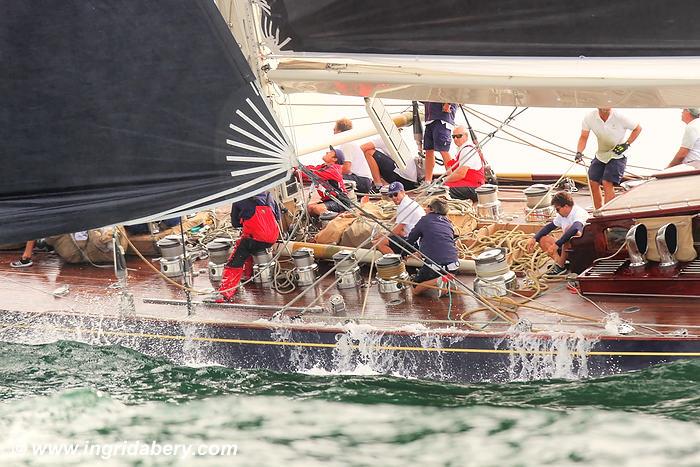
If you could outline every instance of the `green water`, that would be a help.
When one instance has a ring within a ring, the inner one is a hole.
[[[37,346],[0,343],[0,372],[0,465],[296,465],[300,466],[329,465],[407,466],[412,465],[535,466],[545,465],[656,466],[700,466],[700,361],[680,362],[631,374],[581,381],[548,381],[495,384],[454,385],[380,376],[282,374],[211,367],[194,368],[178,366],[119,347],[94,347],[69,341]],[[191,452],[172,455],[158,454],[154,444],[191,446],[213,450],[197,456]],[[48,455],[36,450],[62,445],[76,445],[77,452]],[[213,455],[216,450],[235,445],[235,455]]]

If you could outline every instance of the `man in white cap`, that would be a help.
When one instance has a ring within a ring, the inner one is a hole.
[[[686,164],[700,170],[700,118],[700,108],[685,108],[682,112],[681,119],[686,125],[680,148],[667,167],[671,167],[682,164]]]
[[[424,209],[415,201],[406,195],[404,187],[401,182],[395,181],[388,186],[388,195],[397,207],[397,211],[396,222],[389,237],[385,236],[381,236],[375,243],[379,251],[385,254],[397,253],[404,255],[413,250],[406,244],[405,239],[416,224],[426,213]],[[409,248],[407,253],[406,248]]]

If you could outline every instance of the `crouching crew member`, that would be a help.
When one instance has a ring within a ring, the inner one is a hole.
[[[446,216],[448,212],[448,205],[446,200],[439,198],[435,198],[428,205],[426,215],[420,218],[410,232],[406,240],[410,244],[415,247],[417,243],[420,252],[423,256],[432,261],[426,261],[414,278],[414,282],[418,283],[413,290],[414,295],[419,294],[435,286],[436,280],[444,274],[441,269],[451,273],[456,272],[459,267],[459,260],[455,242],[455,235],[452,223]]]
[[[279,229],[277,223],[281,216],[279,208],[268,192],[264,192],[253,197],[234,203],[232,207],[231,218],[233,227],[242,227],[242,233],[236,245],[233,253],[225,266],[219,291],[224,300],[230,301],[237,291],[242,276],[244,272],[244,266],[247,260],[252,260],[252,255],[270,247],[279,239]]]
[[[566,192],[558,192],[552,198],[551,204],[558,213],[553,220],[544,226],[529,241],[527,247],[528,251],[533,251],[536,244],[539,243],[541,249],[549,255],[556,263],[547,270],[547,275],[563,275],[568,272],[565,265],[567,256],[566,246],[570,239],[581,234],[589,215],[585,209],[575,204],[570,194]],[[559,239],[555,240],[549,233],[557,228],[561,228],[564,232]]]

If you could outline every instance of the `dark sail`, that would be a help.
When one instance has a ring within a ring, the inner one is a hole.
[[[280,42],[289,38],[283,49],[301,52],[476,56],[599,57],[700,56],[700,31],[697,27],[697,19],[700,15],[700,2],[684,0],[651,1],[629,0],[445,0],[410,2],[395,0],[331,0],[319,1],[297,0],[267,0],[272,12],[262,20],[271,23],[267,30],[279,30]]]
[[[164,2],[97,0],[40,0],[31,2],[3,1],[0,17],[0,49],[2,97],[0,108],[0,148],[3,182],[0,186],[0,242],[22,241],[53,234],[66,233],[153,216],[186,212],[229,199],[235,201],[287,179],[292,155],[285,136],[256,88],[254,77],[212,0],[175,0]]]

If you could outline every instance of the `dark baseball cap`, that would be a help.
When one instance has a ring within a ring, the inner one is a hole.
[[[329,150],[334,152],[336,156],[337,162],[338,164],[343,165],[345,161],[345,157],[343,151],[330,145]]]

